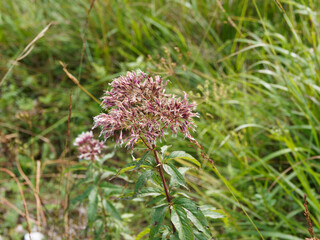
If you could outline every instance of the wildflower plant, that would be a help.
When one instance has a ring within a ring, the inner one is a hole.
[[[157,140],[164,136],[164,131],[170,127],[173,133],[182,132],[188,139],[193,139],[189,133],[189,129],[194,130],[194,123],[192,118],[199,115],[193,111],[195,107],[195,103],[189,103],[185,93],[184,99],[176,98],[174,95],[166,94],[165,89],[168,81],[164,82],[158,75],[154,79],[143,73],[137,74],[134,72],[128,72],[126,76],[122,76],[114,80],[111,84],[111,90],[106,92],[103,98],[102,106],[105,110],[109,110],[108,114],[102,113],[94,118],[95,123],[94,128],[100,126],[105,139],[114,136],[119,144],[126,143],[132,150],[134,145],[139,139],[146,140],[146,144],[150,146],[155,145]]]
[[[103,162],[113,156],[113,153],[106,154],[104,150],[106,149],[105,143],[96,139],[92,131],[88,131],[80,134],[75,140],[73,145],[77,147],[79,153],[78,157],[81,162],[82,163],[68,170],[70,171],[83,169],[83,165],[86,165],[86,174],[85,178],[78,182],[75,186],[75,188],[80,185],[84,185],[86,187],[82,194],[72,198],[70,202],[74,206],[87,200],[88,202],[88,209],[87,213],[88,217],[88,223],[86,231],[92,232],[96,238],[93,239],[120,239],[120,236],[125,234],[126,230],[122,223],[122,219],[120,213],[113,204],[111,198],[120,197],[123,192],[122,187],[105,181],[105,179],[116,174],[116,170],[103,166]]]
[[[94,117],[94,128],[101,128],[101,134],[105,140],[112,137],[116,140],[116,145],[124,145],[133,151],[137,149],[141,150],[141,145],[145,147],[141,158],[135,159],[119,171],[114,177],[120,176],[126,172],[137,170],[140,175],[135,184],[134,190],[123,195],[128,199],[152,197],[148,204],[154,206],[149,227],[143,230],[139,236],[149,233],[149,239],[181,239],[185,240],[194,239],[211,239],[209,224],[205,216],[213,217],[208,208],[200,208],[181,188],[188,189],[184,174],[190,169],[186,167],[177,168],[174,163],[176,159],[182,159],[189,162],[198,167],[202,166],[195,158],[183,151],[168,152],[169,146],[158,146],[160,140],[165,140],[165,136],[170,133],[174,134],[181,133],[189,140],[195,141],[190,132],[195,130],[195,124],[193,118],[200,116],[195,111],[196,103],[190,103],[186,93],[182,98],[166,93],[166,86],[168,82],[163,80],[160,76],[151,77],[141,72],[128,72],[126,76],[121,76],[110,83],[111,89],[105,92],[101,106],[106,112]],[[91,139],[93,132],[81,134],[75,141],[75,145],[79,146],[80,158],[94,159],[101,154],[102,147],[101,142]],[[170,178],[169,185],[166,181]],[[90,151],[85,154],[84,150]],[[214,218],[220,217],[216,214]]]

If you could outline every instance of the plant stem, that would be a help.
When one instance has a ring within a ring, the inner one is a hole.
[[[153,147],[152,151],[154,152],[155,158],[159,172],[161,177],[165,192],[167,201],[168,201],[169,205],[170,217],[171,215],[171,211],[170,207],[172,204],[170,195],[168,189],[165,179],[164,174],[162,162],[159,160],[155,146],[154,144]],[[174,224],[172,222],[173,232],[177,231],[176,230]]]
[[[153,151],[155,156],[155,158],[159,172],[161,177],[165,192],[168,203],[171,205],[171,198],[169,194],[168,188],[164,177],[163,167],[162,164],[159,159],[157,153],[158,152],[154,149]]]
[[[167,201],[169,203],[169,207],[170,217],[171,215],[171,211],[170,207],[172,204],[170,195],[168,189],[165,179],[164,175],[162,162],[160,162],[160,161],[157,154],[156,147],[153,143],[152,148],[149,146],[143,138],[144,137],[140,137],[140,138],[146,146],[149,149],[154,152],[155,158],[159,172],[161,177],[165,192]],[[173,232],[176,232],[176,229],[173,223],[171,222],[173,230]]]

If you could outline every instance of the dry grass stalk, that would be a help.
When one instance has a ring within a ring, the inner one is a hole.
[[[0,197],[0,203],[7,206],[15,211],[24,218],[26,218],[26,214],[16,207],[16,206],[6,199],[2,197]],[[30,222],[37,223],[37,221],[29,217]]]
[[[46,32],[50,27],[52,25],[56,23],[54,22],[50,22],[33,40],[29,43],[19,55],[12,63],[10,67],[6,73],[2,78],[0,82],[0,88],[1,86],[10,73],[15,65],[17,65],[19,61],[20,61],[30,54],[34,47],[34,45],[39,39],[43,37]]]
[[[42,218],[42,222],[45,227],[46,225],[46,218],[42,207],[41,200],[39,193],[33,185],[30,180],[25,174],[23,171],[19,162],[18,159],[16,159],[17,167],[20,174],[23,178],[27,184],[31,189],[33,193],[36,200],[37,212],[39,211],[40,214]],[[40,228],[40,225],[37,226]],[[39,217],[38,222],[40,219]]]
[[[13,173],[9,170],[5,168],[0,168],[0,171],[6,173],[13,178],[16,182],[22,199],[25,212],[25,217],[27,224],[27,230],[30,234],[31,230],[31,227],[29,214],[26,201],[24,195],[22,187],[19,181],[14,173]]]
[[[69,198],[70,180],[71,174],[69,171],[66,176],[65,195],[63,206],[64,206],[64,217],[65,233],[65,237],[66,239],[70,239],[69,232],[69,218],[67,208],[68,210],[69,202]],[[65,154],[67,153],[68,149],[68,144],[70,136],[70,126],[72,110],[72,91],[70,91],[69,105],[68,124],[67,131],[67,135],[63,152],[63,158],[65,158]],[[64,165],[63,170],[64,170],[66,166],[70,165],[69,164],[67,160]]]
[[[275,0],[274,0],[279,7],[282,11],[282,12],[286,12],[285,11],[281,3],[279,2],[281,1]]]
[[[44,212],[39,210],[42,208],[41,202],[39,197],[40,187],[41,171],[41,162],[39,161],[37,161],[36,182],[36,195],[37,195],[36,199],[37,213],[38,231],[41,229],[41,224],[40,226],[41,220],[41,211],[42,213]],[[45,222],[45,217],[43,217],[43,218]]]
[[[61,61],[59,61],[60,64],[63,68],[63,70],[70,79],[83,91],[89,96],[96,102],[100,105],[101,104],[99,100],[97,99],[81,85],[77,79],[77,78],[72,75],[67,69],[65,64]]]

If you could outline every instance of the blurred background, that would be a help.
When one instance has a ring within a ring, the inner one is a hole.
[[[112,79],[129,71],[138,69],[170,80],[168,92],[183,96],[184,90],[196,104],[200,117],[197,121],[197,130],[193,134],[213,161],[223,177],[219,177],[208,167],[198,151],[180,136],[166,139],[173,149],[181,149],[197,157],[203,164],[202,170],[194,171],[189,177],[189,185],[195,200],[203,204],[211,204],[227,217],[210,222],[214,229],[213,235],[218,239],[260,239],[259,234],[241,208],[240,203],[256,225],[265,239],[304,239],[310,236],[304,214],[303,197],[307,194],[309,208],[314,227],[315,234],[319,236],[320,205],[319,194],[320,179],[319,168],[320,151],[319,134],[320,108],[319,61],[320,55],[319,36],[320,0],[285,0],[281,1],[231,0],[156,0],[119,1],[98,0],[94,1],[82,0],[18,0],[13,1],[2,1],[0,5],[0,168],[9,170],[15,174],[23,187],[27,205],[31,216],[35,216],[37,203],[21,169],[35,186],[37,181],[47,220],[47,233],[54,239],[60,239],[64,228],[63,209],[66,169],[65,161],[71,166],[77,164],[77,157],[72,145],[73,139],[80,133],[91,129],[93,118],[102,111],[99,105],[71,80],[64,71],[59,61],[67,65],[68,70],[86,90],[98,99],[102,96]],[[14,179],[2,170],[0,174],[0,239],[21,239],[27,228],[23,215],[24,209],[18,185]],[[126,213],[122,239],[134,239],[148,224],[150,209],[140,210],[145,208],[144,202],[127,202],[119,200],[118,207]],[[76,239],[91,239],[85,229],[86,202],[69,209],[70,225]],[[131,159],[131,153],[124,148],[118,148],[115,154],[106,164],[111,168],[118,169]],[[83,172],[81,168],[73,172],[70,193],[72,198],[84,190],[77,182],[82,178]],[[72,90],[72,116],[69,122],[70,138],[67,134],[68,126],[69,100]],[[36,163],[37,159],[41,164],[41,180],[37,180]],[[107,140],[108,148],[113,151],[114,141]],[[232,196],[231,191],[239,201]]]

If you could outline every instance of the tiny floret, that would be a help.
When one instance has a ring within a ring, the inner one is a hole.
[[[89,132],[84,132],[79,135],[75,140],[73,145],[78,147],[78,151],[80,152],[79,159],[84,159],[93,161],[95,159],[99,159],[97,158],[101,157],[101,152],[104,147],[105,149],[104,142],[94,139],[93,132],[91,131],[87,131]]]
[[[193,130],[196,128],[192,117],[198,117],[198,114],[194,112],[196,105],[195,103],[189,103],[186,92],[183,99],[170,94],[166,94],[165,89],[168,81],[165,82],[160,76],[150,77],[145,73],[141,72],[136,73],[137,72],[128,72],[126,76],[121,76],[115,79],[110,83],[111,89],[105,92],[105,94],[102,98],[102,108],[108,111],[108,113],[102,113],[94,118],[94,128],[101,127],[101,133],[105,139],[114,136],[118,144],[125,144],[132,149],[135,143],[141,138],[145,140],[152,146],[156,141],[164,136],[164,132],[169,128],[174,133],[180,132],[193,141],[193,137],[190,134],[189,129]]]

